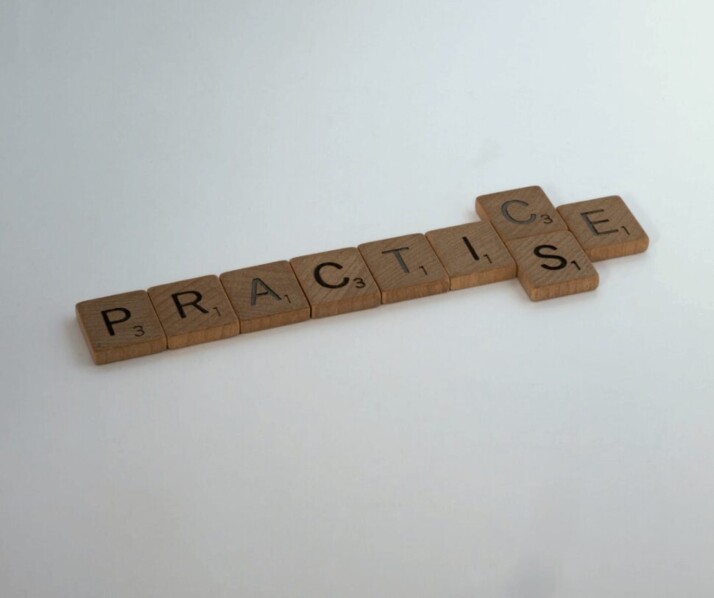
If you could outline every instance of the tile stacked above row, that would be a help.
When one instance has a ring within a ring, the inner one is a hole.
[[[596,289],[599,279],[592,262],[646,251],[650,239],[619,195],[566,204],[556,209],[540,187],[534,186],[480,196],[476,200],[476,212],[484,220],[416,234],[412,234],[262,265],[156,286],[144,291],[135,291],[77,303],[77,318],[94,361],[103,364],[289,324],[470,287],[511,279],[517,276],[531,300],[538,301]]]

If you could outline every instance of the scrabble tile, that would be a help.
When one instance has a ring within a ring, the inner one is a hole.
[[[570,231],[561,231],[553,233],[509,241],[506,245],[517,263],[519,279],[531,300],[535,301],[563,296],[595,289],[598,285],[599,277],[591,262]]]
[[[412,234],[363,244],[358,247],[380,289],[383,304],[418,298],[449,291],[449,277],[425,236],[421,234]]]
[[[567,226],[543,190],[538,186],[527,187],[479,196],[476,200],[476,211],[482,219],[490,221],[503,241],[559,231],[567,230]]]
[[[241,334],[304,321],[310,319],[310,306],[288,261],[279,261],[272,263],[230,271],[220,275],[220,280],[240,321]]]
[[[371,308],[380,305],[380,294],[378,286],[359,252],[356,248],[346,248],[292,258],[290,263],[311,306],[311,318],[318,318]]]
[[[81,302],[76,305],[76,313],[79,324],[95,364],[104,364],[164,351],[167,347],[166,337],[147,293],[141,290]]]
[[[148,293],[166,334],[169,348],[174,349],[205,342],[217,340],[237,335],[239,331],[239,322],[217,276],[210,275],[157,286],[148,289]]]
[[[511,279],[517,275],[515,262],[489,221],[471,223],[430,231],[425,234],[447,272],[450,279],[450,290],[456,290]]]
[[[601,260],[644,252],[648,248],[649,238],[620,196],[609,196],[601,198],[567,204],[559,207],[558,211],[575,237],[593,262]]]

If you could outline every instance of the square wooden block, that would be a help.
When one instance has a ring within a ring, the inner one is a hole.
[[[370,271],[356,248],[345,248],[321,253],[291,258],[290,263],[311,306],[311,318],[318,318],[336,315],[380,306],[380,291]]]
[[[537,186],[521,188],[479,196],[476,200],[476,211],[482,219],[490,221],[503,241],[559,231],[567,230],[567,226],[541,187]]]
[[[169,348],[173,349],[234,336],[239,333],[239,322],[217,276],[210,275],[152,287],[147,291],[166,333]]]
[[[304,321],[310,319],[310,306],[288,261],[279,261],[272,263],[230,271],[220,275],[220,280],[240,321],[241,333],[252,332]]]
[[[538,301],[593,290],[598,287],[599,277],[591,262],[572,234],[568,230],[544,235],[513,240],[506,244],[517,264],[519,279],[531,300]]]
[[[649,247],[649,238],[620,196],[609,196],[600,198],[572,203],[560,206],[558,211],[582,247],[593,261],[601,260],[644,252]]]
[[[448,275],[425,236],[421,234],[413,234],[362,244],[358,246],[381,291],[382,303],[387,304],[405,300],[414,299],[449,291],[449,279]]]
[[[471,223],[430,231],[425,234],[450,277],[450,290],[456,290],[511,279],[516,276],[516,263],[489,221]]]
[[[140,290],[81,302],[76,305],[77,319],[95,364],[104,364],[160,352],[166,350],[167,344],[166,336],[152,305],[147,292]]]

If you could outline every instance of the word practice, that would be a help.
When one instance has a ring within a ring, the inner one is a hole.
[[[370,242],[359,245],[226,272],[219,276],[209,275],[81,302],[76,305],[77,319],[95,364],[104,364],[304,321],[371,308],[391,303],[517,278],[531,300],[540,301],[596,289],[600,280],[592,262],[646,251],[650,239],[619,195],[565,204],[556,209],[540,186],[532,186],[476,197],[476,211],[482,221]]]

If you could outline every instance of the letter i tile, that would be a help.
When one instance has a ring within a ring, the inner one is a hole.
[[[516,264],[490,222],[483,221],[449,227],[427,232],[426,236],[450,276],[451,291],[511,279],[516,276]]]

